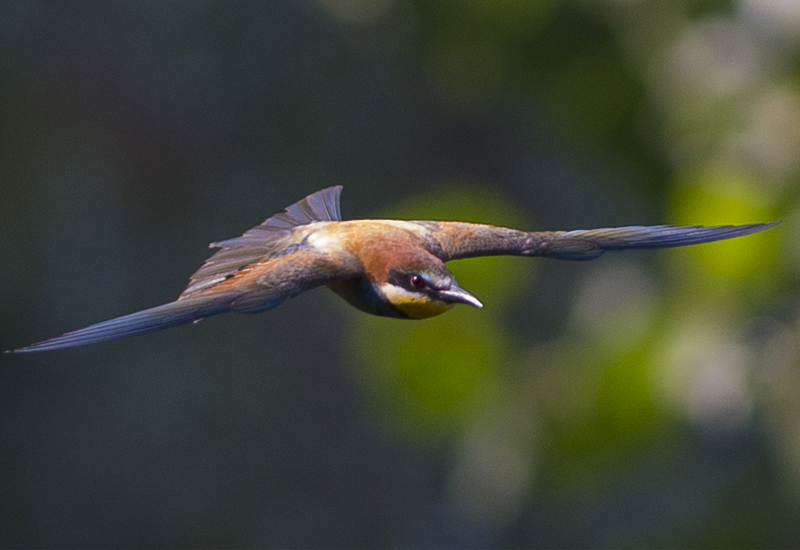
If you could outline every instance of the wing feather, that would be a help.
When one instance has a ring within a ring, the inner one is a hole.
[[[294,252],[297,248],[297,244],[292,242],[292,231],[296,227],[322,221],[341,221],[340,198],[342,186],[334,186],[314,193],[286,208],[284,212],[273,215],[261,224],[247,231],[239,237],[213,243],[208,246],[221,249],[205,261],[203,266],[191,276],[189,284],[181,295],[181,299],[195,295],[225,281],[242,268],[258,262],[262,259],[276,257]]]
[[[312,194],[239,237],[210,245],[221,249],[207,260],[203,266],[192,276],[188,287],[175,302],[98,323],[63,335],[12,351],[22,353],[60,349],[102,342],[155,331],[199,320],[231,311],[244,312],[255,312],[273,308],[301,292],[337,279],[351,276],[357,266],[345,260],[333,261],[328,255],[292,242],[292,231],[294,227],[320,221],[340,221],[339,200],[342,186],[336,186]]]
[[[224,313],[228,310],[227,301],[221,295],[214,299],[193,299],[170,303],[105,321],[18,349],[8,351],[5,353],[25,353],[63,349],[103,342],[156,331],[196,321]]]
[[[606,251],[632,249],[657,249],[701,244],[740,237],[762,231],[775,226],[778,222],[739,225],[713,226],[633,226],[614,228],[545,233],[537,255],[561,259],[576,260],[593,259]]]
[[[151,332],[200,320],[229,312],[255,313],[274,308],[288,299],[314,287],[340,279],[354,276],[358,266],[351,262],[335,261],[327,255],[313,250],[300,250],[280,257],[264,260],[240,270],[233,276],[206,290],[164,305],[105,321],[12,351],[18,353],[45,351],[74,347],[103,342]]]
[[[780,222],[718,226],[637,226],[584,230],[544,232],[526,232],[494,226],[456,222],[419,222],[429,229],[433,242],[430,250],[444,261],[481,256],[497,255],[540,256],[572,260],[585,260],[592,259],[610,250],[666,248],[699,244],[739,237],[769,229]]]

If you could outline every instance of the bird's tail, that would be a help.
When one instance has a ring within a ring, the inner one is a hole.
[[[665,248],[699,244],[738,237],[758,232],[775,226],[778,222],[741,225],[711,226],[630,226],[626,227],[556,232],[540,234],[542,240],[540,254],[548,257],[571,260],[590,260],[610,250]]]
[[[229,308],[230,297],[216,296],[180,300],[99,323],[21,348],[7,351],[4,353],[25,353],[54,350],[81,346],[143,334],[207,318],[227,312]]]

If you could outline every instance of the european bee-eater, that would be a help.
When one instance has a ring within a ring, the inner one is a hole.
[[[422,319],[442,314],[458,302],[480,308],[483,303],[459,286],[445,263],[450,260],[489,255],[539,256],[572,260],[591,260],[610,250],[663,248],[697,244],[748,235],[774,226],[778,222],[730,226],[640,226],[572,231],[528,232],[488,225],[460,222],[377,220],[341,221],[339,202],[341,185],[316,192],[238,237],[209,245],[220,249],[205,262],[176,301],[100,323],[12,351],[18,353],[43,351],[86,345],[159,330],[230,312],[258,312],[270,309],[305,291],[324,284],[355,307],[368,313],[402,319]]]

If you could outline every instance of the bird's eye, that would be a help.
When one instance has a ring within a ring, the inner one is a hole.
[[[426,283],[422,276],[418,275],[419,274],[415,274],[410,277],[410,281],[412,286],[418,288],[422,288],[426,286]]]

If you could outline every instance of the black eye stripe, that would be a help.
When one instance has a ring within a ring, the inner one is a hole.
[[[405,289],[411,292],[417,293],[422,292],[427,292],[433,289],[433,287],[424,275],[417,273],[407,273],[396,271],[392,271],[386,281],[391,284]],[[414,277],[419,277],[423,284],[420,286],[414,283]]]

